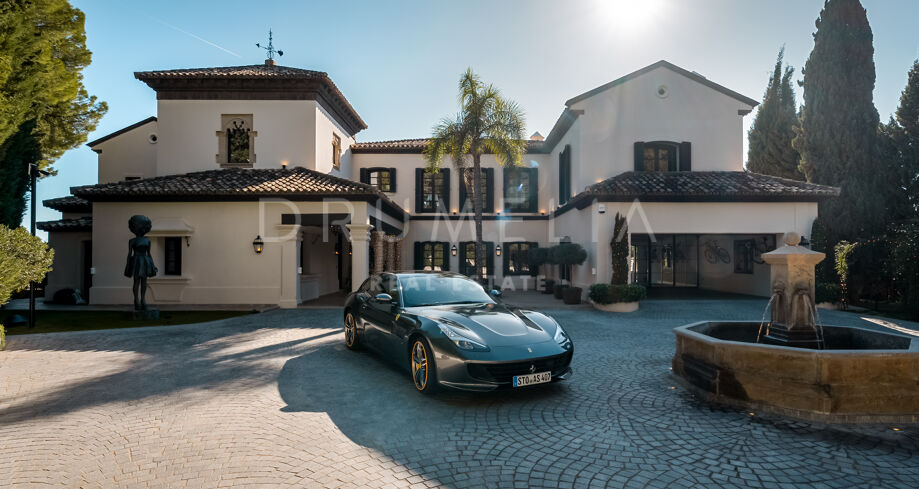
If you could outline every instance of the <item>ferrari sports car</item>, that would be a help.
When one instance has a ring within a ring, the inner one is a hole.
[[[516,388],[563,380],[571,375],[573,343],[561,326],[551,317],[534,311],[512,308],[503,304],[498,291],[487,292],[480,284],[461,275],[443,272],[407,272],[373,275],[347,298],[344,309],[345,344],[350,349],[366,347],[409,368],[415,388],[424,393],[430,393],[442,387],[478,391],[486,391],[504,387]]]

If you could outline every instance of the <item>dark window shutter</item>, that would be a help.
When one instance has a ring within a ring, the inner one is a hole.
[[[494,258],[495,254],[494,247],[494,242],[485,242],[486,269],[486,275],[490,276],[494,276]]]
[[[465,180],[466,173],[471,174],[472,169],[462,169],[458,174],[458,185],[459,189],[458,208],[460,212],[468,212],[472,211],[473,203],[471,200],[471,196],[468,196],[468,205],[467,202],[467,190]]]
[[[529,265],[529,261],[530,251],[531,250],[538,247],[538,242],[528,242],[528,248],[526,258],[528,262],[529,272],[530,270],[530,275],[534,277],[538,276],[539,272],[539,267],[536,267]]]
[[[529,171],[530,175],[529,196],[529,205],[528,212],[537,212],[538,208],[538,168],[530,168]]]
[[[486,193],[483,197],[483,213],[494,213],[494,168],[488,168],[483,170],[483,177],[486,178]]]
[[[443,247],[443,253],[444,261],[442,269],[444,271],[450,271],[450,244],[447,242],[440,242],[437,244]]]
[[[450,168],[442,168],[440,171],[443,184],[443,193],[440,200],[442,207],[443,207],[442,212],[449,213],[450,209],[450,195],[451,191],[450,182]]]
[[[181,265],[182,261],[181,252],[181,237],[167,237],[164,244],[165,252],[164,275],[181,275]]]
[[[634,171],[644,171],[644,142],[634,142]]]
[[[414,242],[414,257],[413,270],[419,270],[423,269],[423,242]]]
[[[467,248],[471,242],[465,241],[458,244],[458,272],[466,276],[470,276],[471,272],[467,265],[466,257]]]
[[[571,198],[571,149],[570,145],[566,145],[564,150],[559,155],[559,203],[565,203]]]
[[[424,168],[416,168],[415,176],[416,182],[415,195],[416,199],[415,206],[415,213],[425,212],[424,207],[423,191],[424,179]]]
[[[390,188],[390,192],[396,192],[397,189],[396,184],[396,168],[389,168]]]
[[[369,184],[369,173],[367,168],[361,168],[359,171],[359,180],[362,184],[363,183]]]
[[[681,142],[679,146],[679,161],[680,171],[692,171],[691,158],[691,142]]]

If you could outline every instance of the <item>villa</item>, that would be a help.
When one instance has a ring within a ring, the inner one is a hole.
[[[528,249],[568,241],[579,243],[588,251],[588,261],[572,270],[571,282],[581,287],[610,280],[614,215],[628,215],[632,280],[653,287],[690,287],[768,296],[769,268],[758,256],[773,249],[787,230],[808,237],[821,200],[838,196],[839,189],[746,172],[743,168],[743,119],[758,102],[663,60],[570,99],[544,139],[538,132],[529,140],[522,168],[501,168],[492,154],[484,156],[484,239],[487,243],[487,262],[476,272],[470,195],[459,172],[446,161],[441,173],[424,173],[425,138],[361,143],[356,137],[367,125],[326,73],[277,65],[269,59],[264,65],[140,72],[134,75],[157,93],[157,114],[87,144],[98,156],[98,184],[71,188],[72,195],[43,202],[63,213],[61,220],[40,223],[57,255],[48,282],[48,297],[63,288],[80,289],[92,304],[131,304],[131,280],[123,276],[131,215],[144,214],[152,220],[152,254],[159,273],[150,282],[152,304],[273,304],[289,308],[320,296],[355,289],[374,271],[404,269],[448,270],[470,275],[482,272],[503,287],[536,288],[538,272],[558,279],[554,266],[532,271],[526,258]]]

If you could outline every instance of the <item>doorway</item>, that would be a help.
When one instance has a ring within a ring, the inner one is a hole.
[[[631,239],[632,272],[635,282],[650,287],[699,287],[699,273],[698,260],[699,256],[698,235],[669,234],[665,235],[652,235],[632,234]]]

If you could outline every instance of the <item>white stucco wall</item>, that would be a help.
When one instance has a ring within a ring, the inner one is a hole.
[[[307,167],[318,171],[348,178],[352,175],[351,166],[351,154],[350,147],[354,142],[354,138],[348,135],[347,131],[339,125],[323,107],[316,103],[315,110],[315,138],[314,149],[315,159],[312,165]],[[340,170],[333,169],[333,134],[339,136],[341,140],[341,151]]]
[[[576,192],[588,185],[634,168],[633,144],[637,141],[687,141],[692,143],[692,170],[697,171],[741,171],[743,163],[743,138],[742,117],[737,111],[753,108],[746,104],[664,67],[660,67],[573,104],[570,109],[584,111],[571,128],[577,132],[577,139],[573,142],[572,177]],[[670,92],[666,98],[657,97],[657,88],[664,84]]]
[[[151,143],[148,137],[153,134],[158,135],[158,121],[152,121],[96,145],[93,149],[100,152],[98,156],[98,177],[99,183],[105,183],[121,181],[129,177],[150,178],[156,176],[156,160],[159,141]]]
[[[54,259],[51,272],[49,272],[47,286],[45,290],[45,301],[52,300],[55,292],[65,288],[80,289],[85,299],[86,291],[83,285],[83,242],[91,240],[93,235],[89,232],[48,232],[48,244],[54,251]]]
[[[167,175],[217,169],[218,138],[215,133],[221,129],[221,114],[252,114],[253,128],[257,133],[254,144],[255,168],[280,168],[283,161],[291,167],[300,166],[313,169],[316,163],[317,105],[314,101],[261,100],[159,100],[158,107],[159,137],[157,160],[157,175]],[[327,142],[331,146],[331,136]]]

